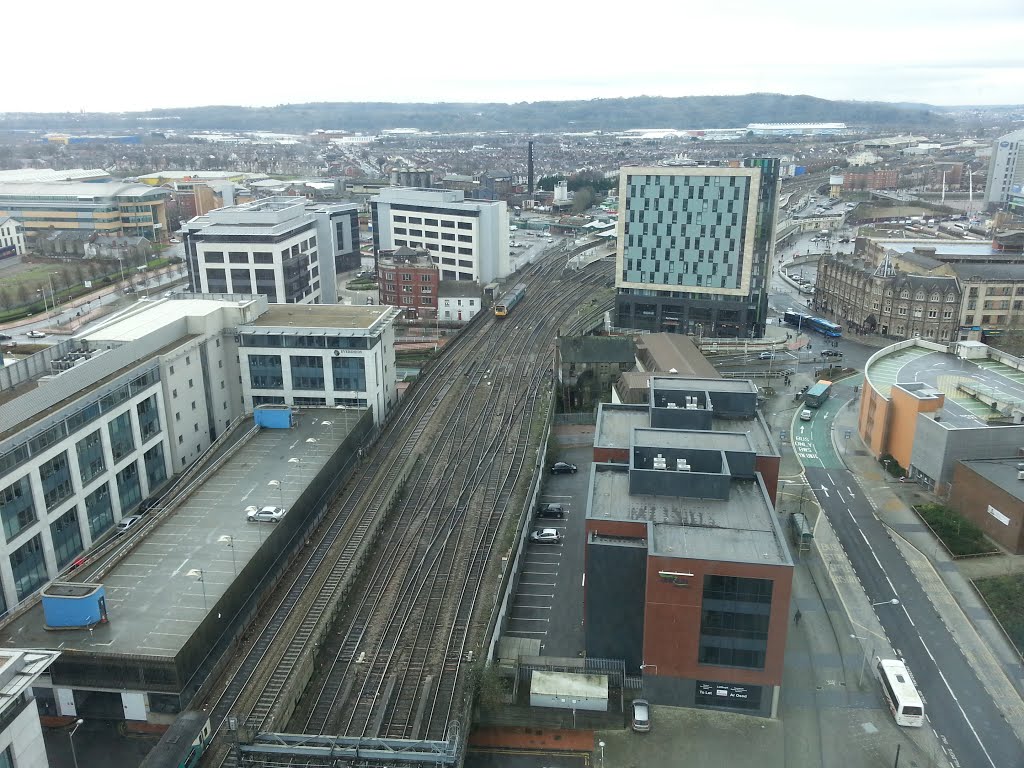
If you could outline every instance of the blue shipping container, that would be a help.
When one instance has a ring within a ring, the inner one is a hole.
[[[105,600],[105,590],[102,584],[63,582],[53,582],[42,591],[42,602],[46,628],[51,629],[76,628],[85,628],[108,621]]]

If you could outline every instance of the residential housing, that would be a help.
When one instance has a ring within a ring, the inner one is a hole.
[[[459,323],[469,322],[482,308],[480,283],[455,280],[442,280],[439,284],[439,301],[438,320]]]
[[[482,285],[502,278],[511,273],[508,209],[504,201],[468,200],[462,190],[451,190],[395,187],[382,189],[370,202],[375,255],[404,246],[415,249],[426,249],[441,270],[440,280],[474,281]]]
[[[762,337],[767,314],[767,276],[774,250],[779,180],[779,159],[754,158],[728,165],[675,167],[627,167],[620,170],[616,289],[616,325],[621,327],[719,337]]]
[[[0,259],[25,254],[25,247],[24,228],[20,222],[10,217],[0,217]]]
[[[1024,184],[1024,128],[998,137],[993,143],[984,196],[985,203],[992,207],[1001,207],[1007,203],[1014,186]]]
[[[399,307],[409,316],[433,319],[437,317],[440,269],[433,261],[428,251],[419,251],[403,246],[393,251],[382,251],[377,260],[379,299],[379,304]]]

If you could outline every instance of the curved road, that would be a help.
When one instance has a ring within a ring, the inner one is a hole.
[[[861,383],[859,378],[835,387],[832,399],[816,412],[811,422],[793,421],[793,445],[808,481],[845,550],[871,603],[876,604],[896,598],[899,605],[883,604],[874,609],[894,649],[906,661],[925,700],[926,714],[953,765],[969,768],[1024,768],[1024,748],[989,696],[934,608],[863,492],[854,473],[847,469],[834,447],[832,436],[834,418],[853,395],[852,385]],[[838,442],[845,442],[844,434],[838,434]]]

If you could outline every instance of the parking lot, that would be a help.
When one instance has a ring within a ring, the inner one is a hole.
[[[583,651],[582,608],[583,548],[586,489],[589,483],[592,449],[588,447],[573,447],[562,450],[559,459],[576,464],[578,470],[575,474],[545,475],[540,502],[562,504],[565,514],[563,519],[532,519],[531,530],[554,529],[562,535],[560,543],[528,543],[522,563],[518,588],[513,599],[505,632],[506,636],[539,639],[542,644],[541,654],[559,656],[577,656]]]

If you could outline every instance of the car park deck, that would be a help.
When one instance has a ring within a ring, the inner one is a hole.
[[[46,631],[41,608],[37,605],[6,627],[2,634],[4,642],[22,647],[45,647],[109,654],[175,657],[251,557],[257,552],[276,524],[246,522],[245,507],[251,504],[289,506],[320,471],[363,414],[363,410],[316,409],[302,412],[292,429],[264,429],[238,448],[225,464],[205,478],[184,502],[161,518],[157,509],[120,538],[135,545],[101,580],[105,587],[109,622],[84,630]]]

